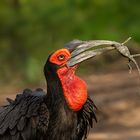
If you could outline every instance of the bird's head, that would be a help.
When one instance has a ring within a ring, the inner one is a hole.
[[[111,50],[113,48],[111,47],[110,47],[102,49],[96,49],[92,50],[92,48],[102,45],[110,45],[113,43],[110,41],[102,41],[98,40],[92,41],[87,41],[75,40],[68,43],[64,46],[64,48],[58,50],[53,53],[49,56],[46,65],[45,63],[44,72],[48,77],[48,73],[45,72],[49,72],[49,71],[55,75],[56,73],[61,72],[61,74],[67,74],[65,73],[71,70],[75,71],[78,65],[82,62],[97,55],[99,55],[105,51],[107,50]]]
[[[50,55],[44,68],[44,72],[48,83],[51,84],[52,87],[48,87],[49,88],[53,88],[53,86],[57,86],[53,84],[50,83],[54,83],[51,81],[60,81],[63,92],[63,94],[68,104],[69,108],[73,110],[74,111],[79,111],[85,103],[87,99],[87,88],[86,83],[77,76],[76,77],[75,72],[80,63],[101,53],[101,51],[95,50],[91,50],[91,49],[95,44],[95,42],[89,41],[90,42],[84,41],[75,40],[65,45],[65,47],[56,51]]]

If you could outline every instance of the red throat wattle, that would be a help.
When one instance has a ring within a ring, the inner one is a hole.
[[[64,67],[60,68],[57,72],[58,75],[62,84],[63,92],[64,90],[64,95],[69,107],[74,111],[78,111],[82,108],[85,103],[87,99],[87,87],[85,82],[77,76],[76,77],[75,72],[77,68],[77,66],[73,66],[75,67],[68,67],[70,68]]]

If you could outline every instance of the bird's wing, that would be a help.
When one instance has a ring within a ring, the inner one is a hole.
[[[37,138],[39,135],[43,135],[46,131],[48,126],[49,116],[49,112],[45,103],[44,104],[44,99],[45,95],[43,91],[39,90],[34,91],[34,92],[28,89],[25,89],[22,94],[18,94],[14,102],[10,100],[9,105],[8,105],[1,107],[0,108],[0,140],[27,140],[32,138],[33,139]]]
[[[97,123],[97,117],[96,119],[95,111],[97,108],[93,102],[90,98],[89,96],[85,104],[82,109],[82,111],[81,109],[78,113],[78,120],[77,131],[77,135],[79,139],[85,140],[87,137],[87,135],[89,131],[89,129],[93,127],[93,121],[95,120]]]

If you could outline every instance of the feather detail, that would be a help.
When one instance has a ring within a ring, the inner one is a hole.
[[[77,135],[79,135],[79,137],[77,138],[84,140],[86,139],[90,129],[91,128],[93,127],[93,121],[95,120],[96,123],[97,121],[97,117],[96,119],[95,111],[97,108],[91,99],[88,97],[86,102],[83,107],[78,113],[78,124],[77,131]]]

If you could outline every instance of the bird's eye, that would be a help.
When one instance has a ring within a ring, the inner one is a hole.
[[[62,54],[58,56],[58,60],[62,61],[63,60],[65,59],[65,55]]]

